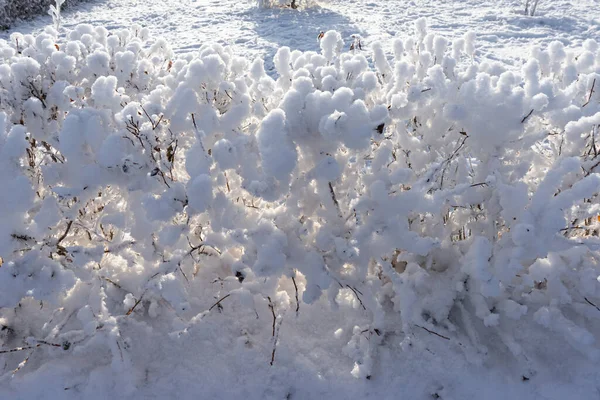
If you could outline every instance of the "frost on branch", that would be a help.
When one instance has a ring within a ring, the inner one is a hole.
[[[345,351],[355,362],[354,376],[367,378],[385,334],[401,329],[407,343],[418,340],[417,330],[448,340],[466,337],[477,347],[474,325],[496,332],[516,356],[528,351],[513,338],[510,321],[523,319],[547,328],[590,357],[598,357],[591,327],[599,323],[599,220],[600,51],[595,40],[585,41],[583,50],[571,51],[556,41],[547,49],[535,48],[520,72],[498,64],[473,62],[476,47],[473,33],[451,42],[428,31],[424,20],[416,21],[417,37],[394,40],[394,59],[388,59],[381,45],[373,44],[372,60],[366,51],[345,52],[340,34],[327,31],[320,40],[320,53],[280,49],[274,59],[278,76],[266,75],[262,59],[251,63],[219,45],[204,45],[197,54],[176,59],[166,41],[152,38],[140,27],[114,32],[82,24],[59,39],[53,29],[36,36],[15,34],[0,46],[0,151],[1,176],[0,279],[0,317],[15,333],[7,345],[20,346],[25,336],[85,349],[107,347],[117,370],[132,371],[125,322],[136,318],[179,339],[211,313],[222,312],[236,322],[268,317],[269,361],[275,365],[280,324],[295,313],[311,312],[310,303],[327,302],[332,308],[353,307],[367,315],[370,323],[357,322]]]

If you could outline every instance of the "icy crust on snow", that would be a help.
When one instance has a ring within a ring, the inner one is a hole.
[[[294,346],[305,346],[285,324],[330,318],[332,322],[313,326],[313,332],[344,339],[341,376],[374,379],[388,349],[431,353],[423,334],[452,347],[470,365],[495,365],[506,351],[526,369],[522,372],[529,380],[539,367],[540,339],[578,351],[584,364],[598,361],[597,335],[600,303],[598,221],[600,93],[600,52],[594,39],[587,40],[582,49],[568,50],[558,41],[545,48],[533,47],[529,61],[518,71],[472,60],[477,45],[472,32],[452,42],[428,31],[426,20],[418,19],[415,38],[395,39],[393,59],[384,58],[381,46],[373,45],[372,54],[357,50],[345,52],[341,35],[330,30],[321,37],[321,53],[279,49],[275,58],[278,77],[268,76],[261,59],[251,63],[221,45],[203,45],[199,52],[176,59],[167,41],[151,39],[141,26],[114,32],[83,24],[63,35],[50,28],[38,36],[15,34],[0,43],[0,179],[0,256],[0,317],[2,350],[32,344],[36,356],[21,366],[23,352],[7,353],[1,379],[22,383],[38,372],[47,377],[49,364],[57,360],[68,370],[68,360],[83,360],[79,376],[65,385],[78,393],[92,393],[106,381],[127,396],[148,384],[150,364],[138,342],[185,352],[185,342],[206,351],[205,341],[226,348],[229,338],[237,343],[236,353],[248,349],[266,365],[290,362]],[[500,341],[488,349],[482,336],[497,335]],[[316,363],[327,354],[311,354]]]

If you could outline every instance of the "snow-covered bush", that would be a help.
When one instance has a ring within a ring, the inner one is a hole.
[[[0,0],[0,29],[6,29],[14,23],[16,19],[23,18],[27,18],[46,13],[50,7],[56,5],[56,0]],[[82,0],[63,0],[64,6],[68,7],[81,1]]]
[[[316,2],[312,0],[257,0],[257,3],[260,8],[293,8],[291,9],[305,8],[316,5]]]
[[[61,9],[62,5],[65,3],[65,0],[55,0],[55,4],[50,5],[50,7],[48,11],[48,14],[52,17],[54,26],[57,31],[60,29],[61,19]]]
[[[525,15],[534,16],[536,12],[539,1],[540,0],[525,0],[525,9],[524,11]]]
[[[357,326],[345,350],[356,361],[355,376],[369,377],[376,347],[388,332],[402,333],[410,343],[415,326],[477,346],[473,325],[486,325],[516,356],[528,352],[512,337],[510,320],[539,322],[593,359],[599,356],[592,331],[600,316],[594,305],[600,305],[598,218],[600,97],[600,51],[595,40],[587,40],[581,49],[568,50],[559,42],[532,51],[531,59],[517,72],[495,63],[474,63],[475,40],[473,33],[452,41],[428,32],[424,20],[418,20],[416,37],[394,40],[392,61],[376,43],[371,52],[345,52],[340,34],[329,30],[320,40],[321,53],[279,49],[274,60],[278,77],[266,75],[262,60],[247,62],[220,45],[204,45],[197,54],[176,58],[165,40],[149,38],[144,28],[112,32],[83,24],[59,38],[52,28],[37,36],[13,34],[8,42],[0,42],[0,205],[0,256],[0,322],[11,335],[0,336],[4,349],[22,345],[25,337],[31,346],[59,345],[76,357],[105,348],[125,385],[133,385],[136,379],[123,330],[137,320],[143,326],[168,326],[176,339],[229,301],[253,314],[266,309],[273,315],[273,351],[264,357],[275,360],[276,322],[302,311],[301,305],[326,300],[331,307],[355,306],[369,315],[370,324]]]

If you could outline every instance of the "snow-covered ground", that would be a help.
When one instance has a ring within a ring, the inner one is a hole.
[[[93,0],[79,5],[64,13],[64,27],[72,27],[81,23],[105,26],[109,29],[128,27],[135,23],[149,28],[153,36],[165,38],[178,53],[192,52],[209,41],[233,46],[237,55],[252,57],[264,56],[268,65],[277,48],[284,46],[300,50],[318,50],[317,37],[320,31],[335,30],[340,31],[348,46],[354,33],[365,37],[366,43],[406,36],[413,33],[413,23],[416,18],[426,17],[431,31],[452,39],[470,30],[478,34],[478,57],[520,65],[532,44],[547,44],[556,39],[567,45],[580,45],[583,40],[600,36],[600,0],[541,0],[535,17],[524,16],[523,0],[327,0],[320,2],[321,6],[302,11],[271,9],[257,9],[253,0],[104,0]],[[23,22],[10,30],[24,33],[38,31],[51,22],[50,16],[43,16],[34,21]]]
[[[502,400],[583,400],[600,399],[600,371],[598,365],[544,327],[529,320],[503,320],[497,330],[490,330],[477,318],[464,324],[472,329],[449,337],[418,326],[403,334],[400,320],[386,320],[384,334],[371,330],[356,333],[365,348],[374,340],[372,375],[367,379],[352,377],[354,361],[350,355],[354,327],[370,324],[369,315],[348,289],[339,298],[340,307],[333,310],[325,296],[311,305],[302,303],[297,313],[292,306],[278,318],[277,353],[271,366],[275,324],[267,301],[257,304],[254,312],[232,295],[215,308],[215,301],[239,286],[236,279],[214,279],[213,273],[186,283],[186,289],[193,301],[181,318],[166,301],[154,301],[152,306],[161,309],[151,320],[146,309],[115,317],[119,340],[125,348],[112,349],[113,356],[120,353],[121,363],[108,352],[98,354],[102,341],[91,339],[65,356],[63,349],[44,345],[31,352],[0,353],[0,399],[214,399],[218,400],[241,399],[313,399]],[[148,28],[153,36],[165,37],[177,54],[191,53],[210,41],[232,46],[235,54],[251,58],[264,57],[268,71],[273,65],[272,57],[282,45],[299,50],[319,50],[318,33],[334,29],[340,32],[348,48],[353,34],[363,36],[366,47],[380,40],[391,55],[392,38],[413,35],[417,17],[427,17],[429,31],[454,39],[471,30],[477,34],[477,60],[490,59],[517,68],[525,61],[532,45],[546,45],[556,40],[575,48],[588,38],[600,39],[600,0],[541,0],[536,16],[524,16],[521,0],[350,0],[329,0],[307,10],[258,9],[253,1],[221,0],[111,0],[87,2],[63,13],[63,27],[70,28],[85,23],[117,30],[137,24]],[[11,32],[37,33],[53,21],[46,16],[17,24],[10,32],[0,33],[0,38],[7,38]],[[18,322],[20,313],[42,319],[46,316],[37,303],[24,301],[13,314]],[[86,316],[57,310],[52,318],[65,324],[85,322]],[[592,323],[573,311],[570,316],[600,337],[597,321]],[[107,297],[125,297],[124,288],[107,280]],[[451,315],[452,322],[467,319],[476,312],[462,309]],[[14,376],[10,372],[28,353],[33,355]],[[518,343],[526,350],[510,352],[509,345]],[[293,285],[287,279],[286,290],[293,296]],[[107,307],[121,310],[124,306],[117,302]],[[98,334],[115,334],[97,326]],[[500,336],[511,331],[511,340]],[[595,313],[593,304],[585,312]]]

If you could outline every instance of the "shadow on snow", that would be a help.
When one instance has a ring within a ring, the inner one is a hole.
[[[279,47],[288,46],[291,50],[310,51],[320,51],[318,36],[321,31],[336,30],[342,35],[346,49],[351,45],[353,34],[365,35],[363,31],[356,27],[350,19],[329,9],[320,7],[314,7],[302,11],[287,9],[263,9],[253,8],[242,14],[241,17],[254,23],[254,30],[259,39],[269,43],[263,46],[267,49],[263,56],[265,61],[265,68],[270,73],[274,73],[273,58]]]

